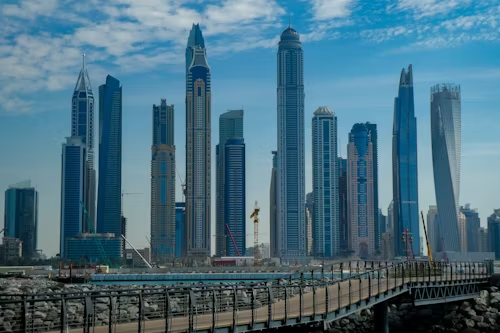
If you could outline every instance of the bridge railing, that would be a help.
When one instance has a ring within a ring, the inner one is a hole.
[[[414,262],[410,261],[395,263],[367,262],[346,267],[342,264],[330,269],[321,268],[316,271],[300,273],[299,277],[258,284],[248,284],[187,286],[106,290],[81,292],[73,290],[65,293],[22,295],[0,295],[0,315],[5,330],[15,332],[91,332],[112,332],[117,325],[131,328],[130,332],[146,332],[154,330],[167,330],[171,332],[190,332],[198,330],[245,325],[252,327],[257,324],[269,325],[277,320],[286,323],[288,319],[317,318],[342,308],[348,308],[365,300],[399,288],[416,284],[445,283],[449,284],[485,282],[493,272],[493,262],[460,263],[462,262],[442,263]]]

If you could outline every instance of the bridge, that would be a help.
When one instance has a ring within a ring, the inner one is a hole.
[[[333,267],[329,270],[322,268],[318,279],[318,272],[301,272],[300,277],[258,284],[240,284],[228,286],[167,286],[162,289],[150,288],[80,292],[75,291],[61,294],[0,296],[0,306],[4,309],[14,309],[6,319],[4,310],[4,324],[8,319],[14,332],[130,333],[143,332],[249,332],[303,325],[324,325],[368,307],[374,307],[376,332],[388,332],[387,309],[389,299],[408,293],[416,306],[457,301],[477,297],[481,289],[489,284],[489,280],[493,272],[493,262],[448,263],[404,262],[388,264],[379,262],[351,262]],[[340,278],[335,278],[337,271],[341,274]]]

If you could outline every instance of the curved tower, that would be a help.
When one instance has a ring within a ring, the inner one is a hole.
[[[439,228],[446,251],[460,251],[460,240],[458,227],[460,178],[461,162],[461,94],[459,85],[449,84],[441,84],[431,87],[431,133],[434,180],[437,208],[439,216]]]
[[[305,191],[304,132],[304,105],[303,52],[299,35],[293,28],[289,27],[281,35],[277,57],[277,116],[278,134],[277,138],[278,152],[278,194],[277,213],[279,237],[278,245],[280,257],[286,262],[295,262],[306,255]]]

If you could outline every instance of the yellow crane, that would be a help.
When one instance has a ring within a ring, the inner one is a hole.
[[[259,247],[259,242],[258,237],[259,231],[258,226],[259,220],[258,216],[260,209],[258,206],[258,202],[256,200],[255,202],[254,209],[252,214],[251,214],[250,218],[253,218],[254,222],[254,259],[256,263],[260,258]]]
[[[432,265],[433,261],[433,258],[431,248],[428,237],[426,229],[426,226],[423,213],[421,210],[421,215],[424,231],[426,242],[428,254],[429,261]]]

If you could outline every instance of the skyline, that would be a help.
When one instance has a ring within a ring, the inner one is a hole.
[[[487,185],[499,177],[492,166],[498,165],[498,124],[490,118],[497,114],[499,99],[493,92],[499,77],[498,60],[489,58],[487,52],[480,52],[486,47],[498,47],[494,42],[484,43],[470,42],[452,49],[415,50],[415,54],[379,55],[394,46],[395,41],[387,41],[373,46],[369,53],[357,56],[359,47],[366,48],[363,41],[348,42],[335,40],[326,44],[320,41],[306,41],[304,47],[308,55],[305,59],[306,91],[305,138],[310,137],[310,125],[307,120],[320,105],[329,105],[338,116],[339,126],[339,150],[345,158],[347,134],[353,123],[371,121],[379,126],[380,207],[385,212],[392,196],[391,187],[384,185],[391,179],[390,162],[390,129],[392,125],[393,98],[397,88],[398,72],[412,62],[415,73],[415,104],[418,122],[420,189],[420,209],[426,212],[428,206],[435,203],[430,151],[429,89],[432,84],[451,81],[461,85],[463,94],[463,172],[460,205],[468,202],[479,209],[482,225],[497,205],[498,189],[490,189]],[[254,201],[258,200],[262,210],[262,223],[266,225],[269,180],[271,171],[271,151],[275,149],[275,135],[274,92],[276,43],[273,50],[249,50],[217,57],[215,51],[208,50],[212,66],[217,74],[213,81],[214,95],[213,133],[217,133],[216,116],[228,109],[239,108],[242,103],[247,113],[246,119],[248,176],[247,211],[251,210]],[[0,185],[4,188],[11,184],[30,177],[40,192],[40,224],[57,229],[59,206],[60,146],[66,136],[70,115],[68,99],[81,62],[81,51],[73,61],[68,57],[62,65],[72,61],[69,73],[71,83],[60,90],[44,91],[44,100],[37,92],[24,101],[36,101],[36,114],[2,116],[0,128],[6,137],[16,138],[13,146],[1,148],[2,156],[8,156],[6,163],[2,165]],[[149,180],[147,176],[150,156],[150,107],[161,98],[167,98],[178,110],[183,110],[182,77],[175,71],[162,79],[163,85],[158,89],[158,75],[145,70],[143,77],[122,75],[127,71],[110,66],[110,73],[119,77],[126,89],[124,95],[124,188],[128,192],[144,192],[144,197],[124,198],[125,214],[129,220],[129,233],[138,235],[131,241],[138,246],[147,244],[142,229],[147,229],[149,198]],[[89,75],[95,86],[104,81],[104,75],[98,75],[102,64],[94,52],[87,52],[89,60]],[[309,192],[312,185],[310,142],[306,138],[306,191]],[[180,111],[176,121],[176,142],[182,147],[184,114]],[[335,50],[334,62],[325,67],[313,66],[325,62],[323,46]],[[50,233],[41,229],[41,247],[50,251]],[[42,148],[29,155],[17,153],[33,150],[34,136]],[[248,69],[237,67],[244,57],[256,60],[248,63]],[[43,111],[48,95],[50,99],[51,112]],[[467,57],[473,44],[475,59]],[[353,91],[363,91],[363,98],[357,98]],[[177,158],[182,173],[182,153]],[[299,22],[296,29],[306,31],[306,25],[302,30]],[[182,198],[177,188],[177,202]],[[227,71],[239,70],[236,76]],[[18,132],[26,133],[26,137],[19,137]],[[269,235],[262,235],[260,239],[267,240]],[[247,90],[246,96],[236,93]],[[278,35],[282,28],[274,28]]]

